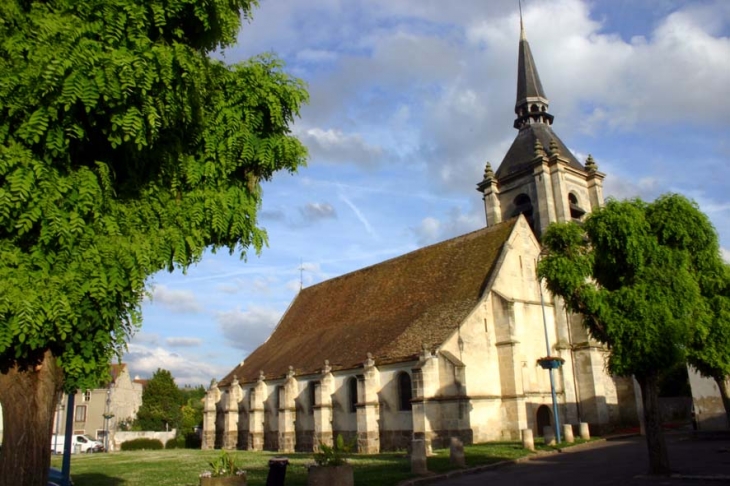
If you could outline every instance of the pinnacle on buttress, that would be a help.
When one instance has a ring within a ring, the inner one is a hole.
[[[585,166],[585,167],[588,172],[596,172],[598,168],[598,167],[595,161],[592,156],[592,155],[589,154],[586,161]]]
[[[534,149],[534,153],[535,157],[541,157],[545,155],[545,151],[543,146],[539,139],[535,139]]]
[[[490,180],[494,179],[494,173],[490,162],[487,162],[485,167],[484,176],[484,180]]]

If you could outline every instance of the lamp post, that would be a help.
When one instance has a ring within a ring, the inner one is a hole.
[[[109,432],[110,426],[109,422],[113,415],[110,413],[111,395],[111,390],[110,386],[107,390],[106,404],[104,416],[104,450],[108,452],[109,442]]]
[[[552,403],[555,426],[555,433],[558,443],[562,442],[560,426],[560,421],[557,404],[557,400],[554,382],[553,370],[559,368],[564,361],[562,358],[551,356],[551,352],[548,331],[544,299],[542,288],[541,280],[538,275],[537,281],[539,289],[543,321],[545,341],[547,354],[546,357],[538,359],[538,364],[544,369],[548,369],[549,373],[552,399]],[[543,256],[542,251],[537,259]]]

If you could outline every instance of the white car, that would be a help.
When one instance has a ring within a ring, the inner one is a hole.
[[[72,440],[71,453],[82,452],[97,452],[103,450],[103,444],[100,442],[95,440],[88,436],[79,434],[72,434]],[[61,454],[64,452],[65,436],[61,435],[53,435],[51,438],[51,452],[57,454]]]

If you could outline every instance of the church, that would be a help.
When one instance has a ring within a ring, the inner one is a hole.
[[[551,222],[576,221],[603,204],[602,183],[604,177],[591,157],[581,164],[552,129],[553,119],[524,30],[520,33],[514,128],[518,134],[495,172],[489,162],[476,188],[483,196],[487,227],[300,290],[268,340],[218,382],[213,382],[205,397],[203,448],[270,450],[282,452],[311,451],[340,435],[356,444],[358,452],[367,453],[408,448],[413,439],[423,439],[429,448],[445,447],[453,436],[467,443],[518,439],[523,428],[542,436],[543,426],[554,424],[550,375],[537,361],[547,357],[562,365],[554,371],[554,387],[560,424],[587,423],[596,433],[638,422],[639,401],[633,380],[609,375],[605,365],[606,351],[588,336],[579,316],[566,313],[560,300],[552,297],[536,277],[536,266],[541,254],[540,237]]]

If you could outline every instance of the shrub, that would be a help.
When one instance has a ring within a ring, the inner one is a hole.
[[[161,441],[157,439],[139,438],[128,441],[121,443],[121,451],[148,450],[159,450],[163,449],[163,445]]]
[[[165,449],[175,449],[184,448],[185,446],[185,442],[184,437],[181,436],[177,436],[177,437],[167,440],[165,444]]]

